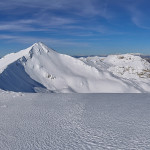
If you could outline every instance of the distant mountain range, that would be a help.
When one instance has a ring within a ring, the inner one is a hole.
[[[139,56],[136,56],[132,54],[113,55],[105,56],[79,57],[72,57],[64,54],[60,54],[44,45],[44,44],[40,42],[34,44],[30,47],[24,50],[14,53],[9,54],[0,59],[0,89],[8,91],[21,92],[39,92],[62,93],[139,93],[150,92],[150,63],[144,59]]]

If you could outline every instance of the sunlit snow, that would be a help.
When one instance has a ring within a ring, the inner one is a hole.
[[[28,94],[18,93],[0,92],[0,149],[3,150],[75,150],[150,150],[150,105],[149,94]]]
[[[107,57],[98,57],[76,58],[66,55],[57,53],[57,52],[49,48],[42,43],[35,43],[30,47],[17,53],[13,53],[6,56],[0,59],[0,88],[7,91],[23,92],[27,92],[66,93],[141,93],[150,92],[150,63],[140,57],[129,54],[119,55],[111,55]]]

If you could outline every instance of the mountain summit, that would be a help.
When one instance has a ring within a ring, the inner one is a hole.
[[[30,51],[38,52],[42,52],[49,53],[50,52],[55,53],[57,52],[52,49],[47,47],[44,43],[40,42],[38,42],[34,44],[30,47],[32,49]]]
[[[77,93],[101,93],[99,92],[108,93],[120,93],[145,92],[144,86],[136,83],[132,80],[127,80],[120,77],[116,75],[111,70],[110,72],[108,67],[110,63],[109,58],[99,58],[101,57],[88,58],[85,60],[81,59],[77,59],[70,56],[58,53],[52,49],[48,48],[47,46],[40,42],[34,44],[30,47],[17,53],[14,53],[7,55],[0,60],[0,89],[18,92],[45,92],[64,93],[68,93],[72,92]],[[95,58],[97,59],[95,62]],[[110,59],[113,60],[113,58]]]

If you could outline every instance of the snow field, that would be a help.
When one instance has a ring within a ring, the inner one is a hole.
[[[5,150],[43,150],[53,150],[57,149],[61,150],[79,150],[77,149],[86,150],[131,150],[135,149],[142,150],[146,150],[150,149],[150,108],[149,94],[34,94],[12,93],[4,92],[0,94],[0,144],[0,149]]]

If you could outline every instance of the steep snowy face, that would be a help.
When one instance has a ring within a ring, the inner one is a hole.
[[[105,60],[104,58],[104,62],[110,65],[109,69],[108,70],[112,72],[116,75],[122,77],[130,79],[131,78],[137,79],[140,78],[150,78],[150,63],[138,56],[136,56],[129,54],[125,54],[123,55],[112,55],[108,56]]]
[[[30,52],[29,53],[31,56],[35,54],[36,55],[41,55],[50,53],[53,54],[57,54],[57,52],[52,49],[49,48],[41,42],[37,43],[36,43],[31,46],[29,51],[26,52]]]
[[[138,92],[139,90],[132,86],[125,83],[118,79],[111,76],[107,73],[100,71],[94,67],[86,64],[82,61],[78,59],[76,59],[70,56],[62,54],[60,54],[48,48],[42,44],[35,44],[30,51],[28,56],[24,57],[26,58],[21,61],[24,63],[22,63],[27,73],[31,78],[45,86],[48,90],[55,92],[76,92],[80,93],[93,92],[129,92],[128,87],[132,93],[133,90],[134,92]]]
[[[50,52],[48,51],[54,52],[54,50],[50,49],[42,43],[40,42],[38,43],[36,43],[31,46],[28,48],[24,50],[22,50],[16,53],[12,53],[7,55],[0,59],[0,73],[1,73],[3,72],[5,68],[7,68],[8,65],[18,60],[24,56],[26,56],[26,57],[30,55],[30,56],[34,54],[35,53],[39,53],[43,51],[44,52]]]
[[[23,65],[24,61],[28,59],[30,59],[30,57],[33,53],[33,49],[34,49],[38,46],[42,48],[42,43],[36,43],[30,47],[17,53],[14,53],[7,55],[1,59],[0,60],[0,88],[4,90],[19,92],[35,92],[35,88],[41,89],[41,91],[47,91],[47,89],[40,83],[31,78],[29,74],[26,71]],[[35,53],[38,50],[34,50]]]
[[[28,54],[32,47],[32,46],[24,50],[19,51],[21,52],[16,53],[12,53],[7,55],[0,59],[0,72],[1,74],[4,70],[5,69],[6,69],[8,65],[16,61],[22,57]]]
[[[17,53],[10,54],[1,59],[0,60],[0,88],[4,90],[24,92],[40,92],[38,91],[47,92],[55,92],[62,93],[66,92],[89,93],[93,92],[94,93],[101,93],[99,92],[110,93],[140,92],[144,92],[143,88],[135,85],[130,82],[124,81],[120,78],[112,75],[111,73],[107,71],[107,67],[111,66],[109,61],[106,59],[107,63],[101,62],[103,63],[102,67],[98,66],[93,62],[93,64],[89,64],[83,60],[80,60],[67,55],[57,53],[57,52],[49,48],[42,43],[35,43],[30,47]],[[97,56],[97,62],[99,59]]]

